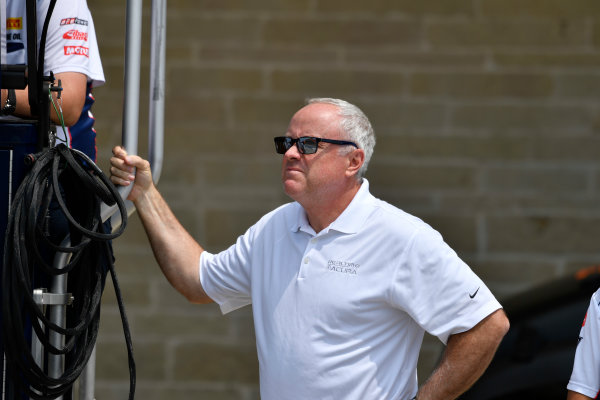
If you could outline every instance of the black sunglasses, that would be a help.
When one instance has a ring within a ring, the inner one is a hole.
[[[355,142],[312,137],[301,137],[295,139],[285,136],[274,137],[276,152],[280,154],[285,154],[295,143],[298,149],[301,154],[313,154],[317,152],[319,142],[323,142],[341,145],[351,145],[357,148],[359,147]]]

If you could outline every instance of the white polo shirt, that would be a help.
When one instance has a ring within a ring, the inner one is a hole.
[[[468,330],[501,306],[483,283],[442,239],[441,235],[424,222],[369,194],[367,179],[363,181],[361,188],[347,209],[327,228],[316,234],[309,224],[303,209],[298,203],[289,203],[267,214],[238,239],[235,245],[218,254],[203,253],[200,260],[200,278],[205,291],[226,313],[252,303],[256,334],[260,373],[261,399],[266,400],[346,399],[409,399],[417,392],[416,366],[424,330],[446,342],[450,335]]]
[[[572,391],[579,393],[591,398],[596,398],[600,392],[600,288],[592,296],[579,336],[579,342],[577,346],[572,374],[569,382],[567,388]]]

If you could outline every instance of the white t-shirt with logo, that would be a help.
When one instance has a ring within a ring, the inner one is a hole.
[[[92,160],[96,160],[96,132],[94,128],[95,119],[91,112],[91,108],[95,101],[91,89],[105,83],[92,17],[85,0],[59,0],[54,7],[48,27],[45,45],[44,64],[44,74],[48,76],[51,70],[54,74],[66,72],[74,72],[86,75],[88,83],[85,94],[85,101],[80,117],[75,125],[57,130],[57,143],[62,143],[85,152]],[[6,31],[6,60],[1,60],[4,64],[27,64],[27,37],[26,2],[22,0],[7,0]],[[50,0],[37,0],[37,32],[39,49],[42,31]],[[3,118],[11,119],[16,117],[11,116]],[[60,102],[56,107],[60,107]]]
[[[582,326],[580,332],[572,374],[569,382],[567,388],[572,391],[579,393],[591,398],[596,398],[600,392],[600,289],[593,294]]]
[[[224,313],[252,303],[259,361],[261,394],[263,400],[349,399],[411,399],[417,392],[416,366],[424,331],[437,336],[444,344],[450,335],[467,331],[501,306],[484,284],[443,240],[441,235],[424,222],[370,195],[368,180],[363,180],[361,188],[347,209],[327,228],[316,234],[309,224],[304,211],[298,203],[289,203],[267,214],[226,250],[218,254],[202,253],[199,271],[202,284],[208,295],[219,304]]]
[[[92,17],[85,0],[60,0],[55,5],[48,28],[45,50],[44,74],[66,72],[78,72],[88,76],[88,81],[92,81],[92,88],[104,84],[104,77]],[[7,49],[5,64],[27,64],[27,39],[26,0],[6,0],[7,13],[6,18],[6,43]],[[37,20],[38,48],[45,18],[51,0],[37,0]]]

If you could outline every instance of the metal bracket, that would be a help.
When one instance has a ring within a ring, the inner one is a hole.
[[[34,289],[33,294],[34,301],[39,305],[72,305],[74,298],[71,293],[64,293],[60,294],[52,293],[48,293],[46,288],[41,288],[39,289]]]

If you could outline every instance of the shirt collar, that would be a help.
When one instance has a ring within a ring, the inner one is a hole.
[[[331,223],[328,227],[323,230],[323,233],[327,233],[329,230],[333,230],[348,234],[352,234],[358,232],[360,228],[368,217],[370,211],[368,207],[363,206],[373,198],[369,191],[369,183],[367,179],[363,178],[362,183],[358,191],[350,203],[338,218]],[[295,214],[295,221],[290,225],[293,232],[303,231],[312,235],[316,235],[314,230],[310,225],[306,213],[300,204],[295,202],[296,213]]]

